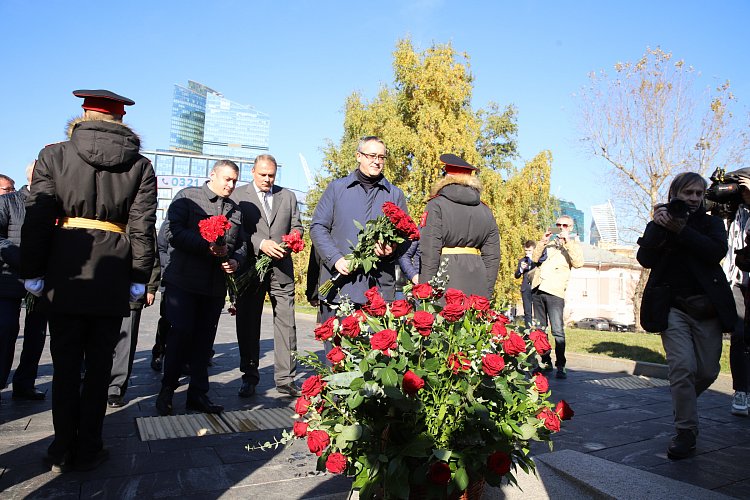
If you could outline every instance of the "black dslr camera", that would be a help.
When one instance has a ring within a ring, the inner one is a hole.
[[[687,203],[683,200],[678,198],[674,198],[666,204],[667,211],[670,216],[674,218],[685,219],[689,216],[689,209]]]
[[[739,178],[735,173],[726,173],[725,169],[717,168],[710,177],[711,183],[707,189],[705,195],[705,206],[707,211],[716,216],[729,220],[734,219],[737,210],[743,199],[740,191]]]

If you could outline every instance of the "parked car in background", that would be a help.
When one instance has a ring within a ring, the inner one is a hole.
[[[627,324],[617,321],[613,320],[609,320],[609,330],[613,332],[635,332],[636,328],[635,329],[635,324]]]
[[[597,317],[595,318],[584,318],[576,322],[575,325],[577,328],[586,329],[591,329],[601,331],[606,331],[610,330],[610,326],[609,321],[605,318]]]

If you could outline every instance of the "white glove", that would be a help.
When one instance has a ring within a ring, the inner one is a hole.
[[[146,288],[145,284],[136,283],[132,283],[130,287],[130,301],[135,302],[141,298],[144,295]]]
[[[24,280],[24,286],[27,291],[33,295],[37,297],[41,297],[44,287],[44,280],[40,277],[41,278],[27,279]]]

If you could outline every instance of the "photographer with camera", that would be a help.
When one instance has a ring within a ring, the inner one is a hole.
[[[728,251],[722,265],[727,278],[730,283],[738,314],[738,319],[731,336],[730,351],[730,364],[734,393],[731,405],[731,413],[740,416],[748,416],[748,389],[750,389],[750,355],[746,341],[745,310],[745,298],[748,287],[748,271],[750,271],[750,248],[746,244],[748,226],[747,222],[750,217],[750,168],[745,168],[724,175],[722,171],[713,175],[714,182],[707,193],[707,198],[714,193],[730,193],[731,196],[710,196],[719,202],[724,201],[724,205],[730,208],[724,211],[730,220],[728,230]],[[733,210],[734,218],[730,217]]]
[[[668,204],[656,205],[653,218],[638,241],[637,259],[643,267],[651,269],[641,305],[641,325],[649,332],[660,332],[667,359],[676,433],[668,449],[669,459],[687,458],[695,450],[698,428],[697,397],[711,385],[721,371],[719,362],[722,346],[722,332],[733,331],[736,320],[736,311],[730,288],[720,264],[727,251],[727,234],[721,219],[706,213],[703,201],[707,183],[699,173],[687,172],[676,176],[669,187]]]

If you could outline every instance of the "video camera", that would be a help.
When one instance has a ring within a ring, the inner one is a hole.
[[[716,216],[729,220],[734,219],[737,210],[743,199],[740,191],[739,178],[735,173],[726,173],[725,169],[721,168],[717,168],[710,177],[711,183],[707,189],[705,195],[705,206],[707,211]]]

